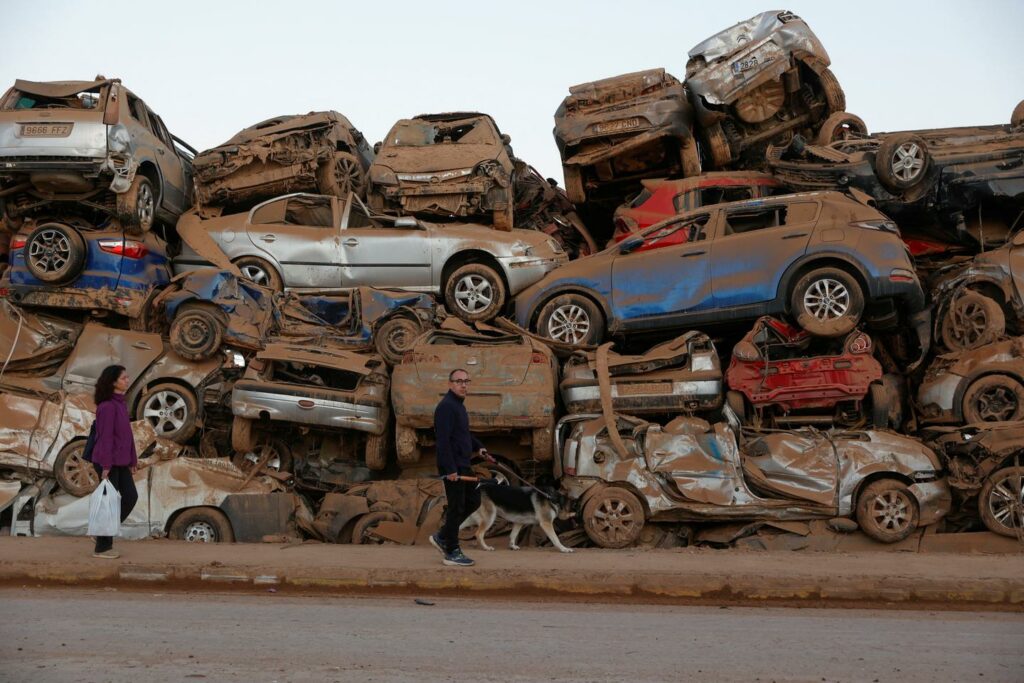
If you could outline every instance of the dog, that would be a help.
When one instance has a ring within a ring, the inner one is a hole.
[[[510,550],[520,550],[517,541],[523,527],[535,524],[540,526],[554,546],[563,553],[571,553],[575,551],[563,545],[553,529],[553,522],[556,518],[567,519],[573,517],[568,505],[560,504],[559,496],[552,491],[544,491],[531,487],[518,487],[492,482],[482,482],[477,486],[480,497],[480,506],[461,524],[460,529],[476,526],[475,538],[483,550],[490,551],[495,549],[484,541],[484,536],[499,516],[513,524],[509,541]]]

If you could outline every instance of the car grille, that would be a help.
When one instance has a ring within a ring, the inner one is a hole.
[[[836,174],[830,171],[822,171],[805,169],[797,170],[786,168],[774,167],[773,171],[778,180],[787,185],[803,189],[818,190],[827,190],[836,188],[839,184]]]

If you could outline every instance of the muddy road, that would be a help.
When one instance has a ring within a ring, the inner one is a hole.
[[[251,681],[413,681],[436,680],[510,681],[933,681],[938,680],[1019,681],[1023,664],[1024,614],[944,613],[890,611],[636,606],[432,599],[433,605],[418,605],[411,598],[367,599],[262,595],[125,593],[118,590],[0,590],[0,681]]]

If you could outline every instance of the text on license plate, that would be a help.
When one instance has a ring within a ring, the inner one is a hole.
[[[618,395],[623,396],[629,395],[662,394],[670,394],[672,390],[672,385],[669,381],[664,383],[619,383],[615,385]]]
[[[758,65],[758,60],[756,56],[752,56],[732,63],[732,69],[734,74],[739,74],[754,68]]]
[[[42,124],[22,124],[20,131],[21,137],[67,137],[72,131],[73,124],[69,123],[46,123]]]
[[[596,124],[594,128],[596,133],[602,133],[615,132],[640,127],[641,123],[641,119],[636,117],[626,119],[618,120],[600,124]]]

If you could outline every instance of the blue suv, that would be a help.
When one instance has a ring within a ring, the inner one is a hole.
[[[596,255],[563,265],[517,295],[515,316],[518,324],[552,340],[572,344],[600,343],[607,331],[613,335],[712,324],[788,313],[807,331],[818,336],[842,336],[855,328],[868,308],[873,320],[897,321],[900,305],[912,314],[924,309],[924,295],[908,251],[900,237],[896,224],[868,205],[835,191],[789,195],[709,206],[670,218]],[[927,338],[926,319],[917,326],[923,344]]]
[[[30,221],[10,240],[10,267],[0,282],[0,294],[22,305],[70,309],[105,310],[134,319],[142,319],[151,296],[170,281],[170,272],[165,243],[152,232],[130,237],[115,223],[97,228],[81,220]]]

